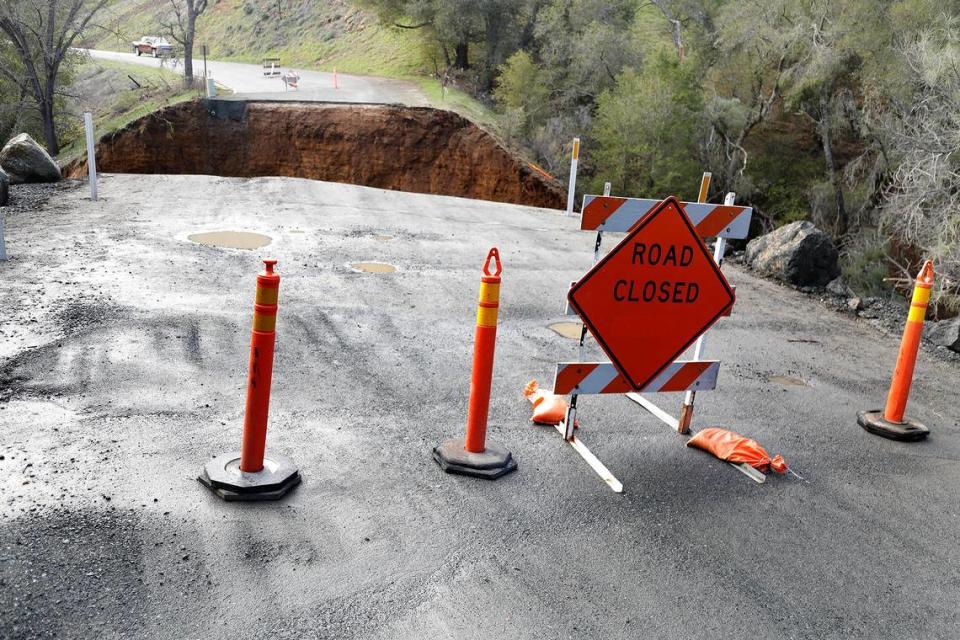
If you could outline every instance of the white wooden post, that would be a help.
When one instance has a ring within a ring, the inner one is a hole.
[[[566,215],[573,215],[577,168],[580,148],[580,138],[573,138],[573,144],[567,202]]]
[[[97,201],[97,176],[95,154],[92,112],[84,112],[84,119],[86,134],[87,155],[88,169],[91,197],[91,201]]]

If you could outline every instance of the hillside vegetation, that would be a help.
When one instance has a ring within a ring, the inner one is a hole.
[[[905,292],[925,257],[936,261],[939,309],[960,310],[960,98],[960,0],[423,0],[358,0],[377,12],[384,24],[402,24],[432,40],[451,75],[497,107],[505,134],[533,151],[542,166],[564,179],[573,136],[583,139],[579,185],[595,193],[609,180],[616,195],[659,197],[669,194],[693,197],[701,171],[713,172],[712,200],[722,200],[724,191],[736,191],[739,201],[752,204],[764,230],[797,219],[809,219],[832,235],[843,250],[845,276],[861,293],[891,292],[887,277],[893,277]]]
[[[381,25],[374,15],[344,0],[311,1],[307,0],[211,0],[209,8],[198,18],[195,56],[199,59],[201,45],[206,44],[211,58],[244,62],[259,62],[265,57],[280,57],[283,65],[330,70],[336,67],[340,72],[392,76],[420,75],[432,71],[422,34]],[[145,35],[157,35],[163,32],[162,24],[170,9],[167,0],[113,0],[107,7],[100,22],[110,30],[90,34],[87,44],[91,47],[129,52],[131,42]]]
[[[74,79],[68,90],[72,98],[68,103],[64,117],[67,122],[62,133],[63,147],[59,155],[60,162],[64,164],[85,153],[84,135],[81,124],[83,111],[93,112],[95,132],[99,137],[120,129],[128,124],[161,108],[197,97],[197,91],[185,89],[180,76],[173,71],[101,60],[88,60],[78,65]]]

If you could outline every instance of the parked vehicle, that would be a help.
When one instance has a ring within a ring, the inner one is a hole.
[[[139,56],[143,54],[148,54],[157,57],[170,56],[173,52],[173,47],[171,43],[163,37],[157,36],[145,36],[133,43],[134,52]]]

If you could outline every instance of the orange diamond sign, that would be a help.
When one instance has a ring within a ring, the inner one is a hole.
[[[641,390],[653,380],[719,318],[731,308],[735,299],[734,293],[675,197],[669,197],[639,221],[629,234],[570,289],[568,300],[617,369],[636,390]]]

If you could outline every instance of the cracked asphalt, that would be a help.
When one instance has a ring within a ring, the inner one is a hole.
[[[622,496],[612,493],[553,429],[531,425],[522,386],[533,377],[550,386],[555,362],[576,357],[576,343],[546,328],[562,318],[564,291],[591,263],[593,237],[557,211],[284,178],[106,175],[95,204],[82,187],[52,189],[48,201],[6,210],[8,260],[0,270],[0,638],[742,638],[953,638],[960,634],[960,491],[960,410],[955,403],[959,366],[921,352],[909,412],[933,429],[928,441],[908,445],[876,438],[856,425],[856,411],[882,405],[899,338],[731,265],[726,270],[739,295],[736,307],[707,337],[707,355],[722,359],[718,391],[699,394],[693,429],[718,425],[745,433],[784,458],[805,478],[770,477],[763,486],[704,454],[623,397],[583,397],[580,436],[626,486]],[[262,257],[276,257],[282,278],[268,447],[296,460],[305,482],[283,501],[259,504],[223,503],[195,480],[205,461],[239,445],[255,276]],[[430,457],[431,447],[463,431],[480,264],[494,244],[503,256],[504,276],[489,438],[513,451],[519,471],[492,483],[442,474]],[[273,238],[262,250],[240,250],[192,244],[189,234],[225,230],[257,232]],[[391,263],[395,273],[359,273],[349,265],[365,261]],[[675,411],[681,396],[668,394],[657,401]]]

